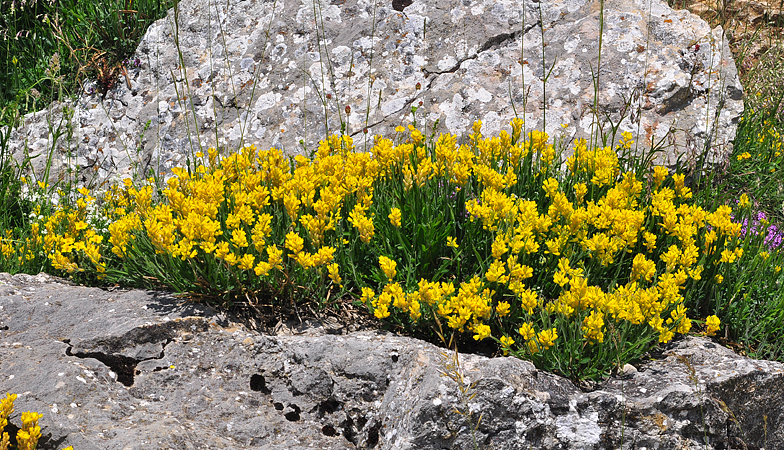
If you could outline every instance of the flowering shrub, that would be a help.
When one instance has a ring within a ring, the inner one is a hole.
[[[38,421],[43,415],[33,412],[26,412],[21,414],[21,418],[22,426],[16,434],[16,450],[34,450],[41,436],[41,430]],[[6,398],[0,398],[0,450],[8,450],[10,448],[10,437],[8,433],[3,431],[8,423],[8,419],[14,411],[14,403],[17,397],[17,394],[7,394]],[[74,450],[70,446],[62,450]]]
[[[626,133],[616,147],[588,148],[586,141],[578,140],[565,162],[546,134],[535,130],[522,137],[522,121],[516,120],[497,137],[483,137],[480,122],[475,123],[467,145],[457,145],[454,135],[426,138],[418,129],[398,127],[397,143],[378,136],[369,152],[356,152],[351,137],[335,135],[321,142],[313,157],[286,158],[278,149],[258,150],[251,145],[221,159],[216,150],[195,154],[194,165],[176,169],[162,187],[149,180],[137,186],[129,179],[108,191],[99,208],[88,191],[80,191],[73,207],[63,206],[36,225],[43,236],[33,235],[30,246],[41,248],[54,268],[70,274],[141,284],[153,281],[227,302],[239,297],[283,303],[299,298],[323,299],[356,292],[376,317],[419,332],[452,330],[459,338],[480,341],[493,338],[505,353],[533,360],[539,367],[577,378],[600,376],[651,348],[691,329],[692,318],[687,317],[688,292],[715,285],[725,267],[742,259],[741,224],[732,221],[732,208],[723,205],[710,212],[690,203],[692,194],[683,174],[671,174],[665,167],[624,167],[617,154],[627,153],[634,141]],[[718,317],[705,321],[708,334],[719,329]]]

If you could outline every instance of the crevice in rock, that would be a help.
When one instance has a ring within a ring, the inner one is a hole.
[[[461,59],[455,65],[448,69],[441,71],[430,71],[425,68],[421,68],[427,78],[433,75],[442,75],[448,73],[453,73],[457,71],[460,67],[462,63],[470,59],[476,59],[478,55],[473,55],[473,56]]]
[[[65,352],[66,355],[81,358],[92,358],[99,361],[111,369],[117,376],[117,381],[128,387],[133,386],[135,375],[137,375],[136,367],[139,362],[156,359],[163,359],[165,347],[172,341],[167,338],[167,342],[161,343],[162,347],[161,353],[156,357],[141,359],[136,359],[122,355],[112,354],[107,354],[99,352],[73,352],[73,347],[70,343],[70,339],[65,339],[61,341],[69,345]],[[154,372],[165,368],[154,368]]]
[[[54,439],[51,433],[47,433],[42,435],[38,442],[37,449],[59,449],[63,447],[63,444],[67,438],[67,436],[63,436],[56,439]],[[18,431],[15,431],[12,436],[15,436]],[[6,429],[7,433],[10,429]]]
[[[507,41],[516,39],[521,33],[521,31],[517,31],[509,33],[502,33],[497,35],[490,38],[483,44],[478,53],[482,53],[495,47],[499,47],[502,44]]]
[[[510,40],[514,40],[522,34],[525,34],[532,29],[539,25],[540,22],[537,22],[528,27],[523,31],[516,31],[509,33],[502,33],[489,38],[479,49],[476,54],[460,59],[454,66],[442,71],[430,71],[425,68],[421,68],[427,78],[432,75],[440,75],[450,73],[455,73],[465,61],[476,59],[480,56],[480,54],[493,48],[499,47],[504,43]]]

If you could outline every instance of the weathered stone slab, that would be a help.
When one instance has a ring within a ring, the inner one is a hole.
[[[784,448],[784,411],[781,394],[784,383],[784,364],[747,359],[702,337],[689,337],[667,347],[659,360],[645,362],[585,393],[568,380],[535,369],[531,363],[511,358],[489,358],[467,354],[458,355],[463,384],[446,375],[450,353],[422,341],[375,331],[329,334],[318,323],[276,336],[258,334],[207,308],[160,292],[106,290],[65,285],[50,277],[0,274],[0,393],[13,392],[19,395],[10,423],[18,425],[20,412],[31,410],[43,413],[41,450],[73,448],[110,450],[162,448],[203,449],[475,449],[471,429],[480,448],[507,449],[673,449]]]
[[[516,116],[525,119],[525,130],[544,128],[566,145],[575,138],[595,136],[599,122],[607,134],[612,124],[635,135],[638,154],[654,145],[661,149],[657,161],[673,166],[678,159],[695,165],[706,148],[706,163],[716,163],[728,156],[742,109],[742,90],[726,39],[720,28],[711,30],[704,21],[686,11],[675,11],[659,0],[467,0],[459,2],[440,0],[391,2],[304,0],[206,2],[199,0],[183,0],[167,17],[150,26],[133,59],[138,59],[104,99],[99,93],[86,94],[67,106],[71,111],[64,121],[61,104],[25,118],[25,124],[14,132],[11,147],[19,159],[26,144],[39,172],[50,149],[55,148],[54,177],[70,164],[87,184],[134,172],[163,171],[185,163],[195,152],[217,144],[231,151],[245,144],[282,148],[289,154],[313,151],[326,133],[340,132],[342,122],[361,148],[371,145],[373,135],[394,136],[394,127],[412,122],[411,106],[418,107],[417,123],[426,128],[465,136],[474,120],[482,119],[484,135],[498,134]],[[67,124],[67,132],[54,144],[51,124]]]

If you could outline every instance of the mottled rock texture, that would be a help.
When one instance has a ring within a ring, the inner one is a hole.
[[[105,290],[66,285],[50,277],[0,274],[0,393],[19,393],[11,423],[18,424],[21,411],[43,412],[41,450],[59,450],[69,444],[80,450],[159,449],[474,449],[471,431],[481,449],[699,449],[784,448],[784,419],[781,393],[784,386],[784,365],[742,357],[704,338],[690,337],[666,347],[660,359],[644,362],[586,392],[567,380],[535,369],[530,363],[511,358],[489,358],[466,354],[458,355],[463,388],[446,374],[451,354],[428,343],[375,331],[346,333],[316,325],[272,337],[251,331],[206,307],[161,292]]]
[[[13,135],[11,149],[21,160],[26,145],[40,172],[51,149],[55,150],[51,175],[56,178],[67,167],[78,170],[82,183],[97,184],[136,172],[147,176],[150,170],[165,172],[217,142],[227,151],[252,143],[263,149],[275,146],[290,154],[312,152],[327,133],[339,132],[342,124],[363,150],[372,145],[374,135],[394,136],[394,127],[411,123],[414,105],[418,126],[465,136],[475,120],[482,119],[484,135],[498,134],[516,116],[525,119],[525,130],[543,129],[563,143],[596,134],[598,122],[606,134],[613,128],[634,134],[638,155],[655,145],[658,161],[672,166],[678,161],[692,165],[721,162],[729,153],[743,105],[741,87],[724,32],[688,12],[672,10],[661,0],[445,0],[374,2],[367,0],[330,1],[326,0],[226,1],[182,0],[178,10],[150,26],[131,62],[125,74],[105,96],[93,91],[93,82],[75,102],[59,104],[27,117]]]

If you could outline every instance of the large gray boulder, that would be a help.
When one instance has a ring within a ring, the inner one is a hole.
[[[625,367],[624,373],[585,392],[566,379],[537,370],[527,361],[459,354],[457,367],[452,353],[421,341],[371,330],[353,332],[345,327],[315,323],[302,327],[283,327],[287,332],[272,336],[255,332],[199,304],[160,292],[105,290],[67,285],[46,275],[33,276],[0,274],[0,394],[11,392],[19,395],[10,423],[18,425],[20,412],[31,410],[43,413],[41,450],[60,449],[71,444],[77,450],[172,449],[474,449],[474,438],[481,449],[719,449],[784,448],[784,411],[781,394],[784,383],[784,364],[744,358],[702,337],[689,337],[667,347],[659,359]]]
[[[99,184],[137,172],[147,177],[150,170],[165,172],[217,143],[227,152],[252,143],[263,150],[275,146],[290,154],[312,152],[327,133],[340,132],[342,122],[361,149],[369,148],[376,133],[393,138],[395,126],[411,123],[414,105],[419,126],[465,137],[474,121],[482,119],[484,135],[495,135],[515,117],[524,118],[526,131],[543,128],[565,146],[578,137],[592,138],[599,129],[608,134],[612,127],[633,133],[637,154],[656,146],[658,163],[714,164],[726,159],[743,107],[742,90],[728,43],[721,28],[711,29],[702,19],[688,12],[671,10],[662,0],[445,0],[374,2],[363,0],[301,0],[205,2],[201,0],[185,0],[149,28],[124,74],[104,97],[92,82],[78,99],[27,116],[12,135],[11,150],[20,161],[26,150],[40,173],[54,148],[51,176],[55,178],[70,166],[85,184]]]

